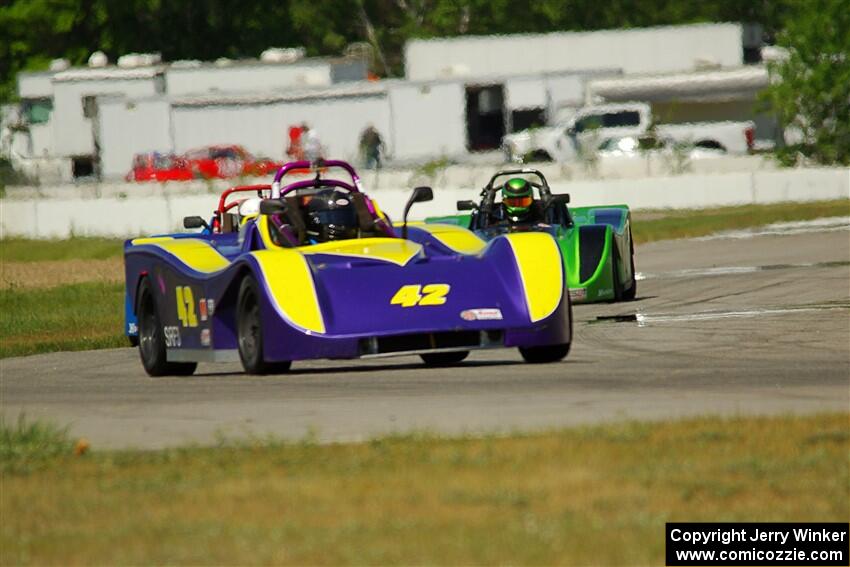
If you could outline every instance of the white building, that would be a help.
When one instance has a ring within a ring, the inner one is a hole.
[[[758,29],[738,24],[701,24],[626,30],[412,40],[405,47],[406,79],[365,82],[367,70],[364,59],[340,58],[198,62],[187,61],[132,68],[113,67],[68,70],[55,73],[21,73],[18,80],[25,124],[14,129],[16,137],[27,137],[27,143],[11,144],[29,155],[69,160],[77,177],[91,172],[106,178],[122,177],[131,167],[133,154],[153,151],[178,152],[214,144],[239,144],[257,155],[283,160],[290,127],[306,122],[318,132],[328,156],[355,159],[360,133],[371,123],[382,133],[390,157],[397,162],[420,162],[442,157],[462,159],[472,152],[498,149],[505,133],[557,122],[587,103],[644,100],[669,121],[756,119],[761,137],[771,137],[775,122],[755,116],[755,94],[766,85],[765,67],[748,65],[761,41]]]
[[[104,95],[119,94],[129,97],[147,97],[162,93],[164,89],[163,68],[156,66],[139,69],[125,69],[115,68],[70,70],[58,73],[52,77],[53,93],[52,138],[53,146],[52,151],[55,156],[72,159],[74,177],[95,175],[99,151],[102,145],[98,139],[98,113],[97,98]]]
[[[484,76],[541,74],[568,71],[574,72],[602,69],[619,69],[624,75],[654,73],[682,72],[707,67],[735,67],[744,64],[745,39],[749,40],[749,29],[739,24],[723,23],[582,32],[563,32],[540,34],[521,34],[409,40],[405,46],[405,74],[409,80],[427,80],[449,77],[475,78]]]
[[[505,132],[544,122],[547,114],[582,106],[588,78],[595,75],[553,74],[486,78],[480,83],[470,83],[458,78],[427,81],[388,80],[373,82],[365,81],[336,84],[321,88],[307,88],[249,93],[212,93],[181,96],[165,95],[142,98],[111,96],[98,97],[98,137],[102,177],[115,178],[127,173],[134,154],[155,150],[180,153],[206,145],[240,144],[255,154],[284,160],[289,127],[306,123],[319,134],[326,155],[351,160],[358,159],[360,134],[371,124],[383,135],[388,155],[397,163],[421,162],[440,157],[461,160],[471,151],[498,148]]]
[[[333,58],[308,58],[289,63],[271,63],[258,60],[237,61],[221,60],[215,63],[185,62],[177,62],[168,66],[165,71],[166,91],[169,95],[178,96],[207,93],[249,93],[280,89],[315,87],[324,87],[335,83],[365,79],[367,71],[366,61],[359,59]]]
[[[158,99],[171,96],[256,92],[260,90],[285,92],[295,89],[326,87],[336,83],[366,79],[367,67],[365,60],[353,58],[315,58],[280,61],[247,60],[243,61],[220,60],[216,63],[180,62],[170,65],[143,63],[157,58],[135,57],[141,64],[111,66],[73,69],[54,72],[23,72],[18,75],[18,90],[21,101],[20,118],[14,126],[8,146],[12,159],[20,163],[36,160],[64,160],[69,177],[83,177],[93,175],[116,176],[114,161],[119,156],[125,160],[122,169],[126,172],[136,151],[169,150],[174,146],[168,121],[156,122],[170,115],[170,106]],[[103,120],[123,125],[116,130],[100,128]],[[104,164],[104,152],[110,153],[109,164]],[[108,139],[101,139],[102,130]],[[102,101],[106,109],[99,108]]]

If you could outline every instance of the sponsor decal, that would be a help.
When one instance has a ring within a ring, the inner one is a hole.
[[[176,347],[180,347],[182,344],[180,332],[178,326],[166,326],[162,328],[165,340],[166,347],[172,348]]]
[[[569,295],[571,300],[582,300],[587,298],[587,292],[586,288],[577,288],[569,290]]]
[[[213,317],[214,313],[215,304],[214,299],[209,298],[211,299],[207,299],[207,307],[208,317]]]
[[[211,342],[210,329],[201,329],[200,340],[202,346],[210,346]]]
[[[128,324],[128,333],[132,335],[133,334],[138,334],[138,325],[134,322],[132,322]]]
[[[204,297],[199,300],[199,313],[201,321],[207,321],[208,315],[208,308],[207,301]]]
[[[346,199],[341,198],[336,200],[336,205],[341,206],[345,206],[349,204],[349,201]]]
[[[502,320],[503,316],[501,310],[497,308],[480,308],[478,309],[473,309],[465,310],[460,313],[461,318],[467,321],[482,320]]]

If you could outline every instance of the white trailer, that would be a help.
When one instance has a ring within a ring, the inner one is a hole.
[[[406,77],[411,80],[428,80],[452,77],[474,78],[497,75],[517,75],[590,70],[604,68],[619,68],[626,74],[660,73],[688,71],[703,66],[734,67],[744,64],[744,38],[747,28],[741,24],[719,23],[656,27],[622,30],[479,36],[411,40],[406,43],[404,52]]]

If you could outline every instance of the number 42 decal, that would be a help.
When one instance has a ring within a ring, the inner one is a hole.
[[[450,285],[446,284],[434,283],[436,284],[418,285],[413,284],[403,286],[395,293],[390,302],[393,305],[399,305],[402,307],[427,306],[441,305],[446,303],[446,297],[450,290]]]
[[[195,304],[191,287],[187,286],[176,286],[176,293],[177,315],[183,327],[198,327],[198,322],[195,310]]]

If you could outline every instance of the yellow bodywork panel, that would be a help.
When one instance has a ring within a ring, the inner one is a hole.
[[[150,238],[136,239],[132,241],[133,245],[146,244],[157,246],[176,257],[189,268],[202,273],[211,273],[219,271],[229,266],[230,262],[205,240],[191,238],[183,239],[175,239],[168,237],[162,238]]]
[[[174,238],[169,236],[165,236],[161,237],[146,237],[133,239],[131,242],[132,245],[153,244],[168,241],[174,240]]]
[[[303,255],[298,250],[276,247],[275,249],[255,251],[251,253],[260,265],[266,285],[270,293],[271,298],[284,318],[296,326],[315,333],[325,333],[325,326],[309,265]]]
[[[549,234],[536,232],[510,234],[506,236],[514,252],[522,282],[529,314],[532,322],[543,320],[554,312],[561,301],[564,292],[563,267],[560,251],[555,241]]]
[[[320,254],[327,254],[370,259],[389,262],[403,266],[419,255],[422,251],[422,246],[416,243],[396,238],[388,238],[377,237],[373,238],[367,238],[333,241],[308,246],[298,247],[298,251],[305,255]]]
[[[409,225],[426,231],[444,245],[458,253],[472,255],[480,253],[486,246],[486,242],[480,238],[470,230],[454,225],[437,223],[433,224],[417,223],[409,223]]]

